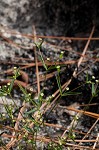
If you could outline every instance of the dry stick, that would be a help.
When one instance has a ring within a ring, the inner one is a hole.
[[[39,74],[38,63],[36,50],[36,46],[34,46],[34,50],[35,58],[36,69],[37,83],[38,94],[39,96],[40,90],[40,85]],[[34,38],[34,42],[37,43],[36,30],[34,25],[33,28],[33,32]]]

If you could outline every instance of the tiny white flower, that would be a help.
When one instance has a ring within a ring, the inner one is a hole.
[[[54,93],[53,95],[52,93],[52,97],[55,97]]]
[[[4,93],[4,96],[7,96],[7,93]]]
[[[92,82],[91,81],[87,81],[87,83],[91,84]]]
[[[33,92],[33,88],[30,88],[30,91]]]
[[[66,89],[68,92],[69,88],[69,87],[67,87]]]
[[[2,116],[5,117],[5,115],[6,114],[2,113]]]
[[[76,136],[74,132],[72,135],[75,139]]]
[[[28,143],[31,143],[31,140],[28,140]]]
[[[98,82],[99,84],[99,80],[95,80],[97,84]]]
[[[95,76],[92,76],[92,79],[95,79]]]
[[[64,54],[63,50],[62,52],[61,50],[61,54]]]
[[[50,61],[50,58],[47,58],[47,61]]]
[[[62,141],[60,140],[59,139],[59,144],[62,145]]]
[[[21,38],[22,37],[21,34],[17,34],[16,36],[17,38]]]
[[[44,95],[44,93],[39,94],[43,97]]]
[[[9,83],[11,82],[7,83],[8,87],[11,83]]]
[[[39,38],[39,41],[42,41],[42,38]]]
[[[11,36],[11,34],[5,32],[4,34],[3,32],[3,36],[7,37],[8,38],[12,37]]]
[[[79,118],[76,114],[75,118],[78,120]]]
[[[53,97],[50,95],[49,98],[50,99]]]
[[[16,68],[18,67],[14,67],[14,70],[18,69]]]
[[[43,121],[41,117],[40,120],[41,123]]]
[[[58,66],[56,66],[57,69],[61,69],[60,68],[59,64]]]
[[[49,97],[47,97],[46,99],[48,102],[49,98]]]
[[[31,93],[27,94],[30,96],[31,96]]]

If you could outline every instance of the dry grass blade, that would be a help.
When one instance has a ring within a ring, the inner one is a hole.
[[[76,67],[75,70],[73,74],[74,77],[78,76],[77,75],[77,71],[81,64],[86,52],[88,47],[90,43],[90,41],[94,32],[95,28],[95,26],[93,26],[92,30],[89,37],[84,49],[80,58],[77,65],[77,69]]]
[[[67,110],[69,110],[77,112],[91,117],[97,119],[99,118],[99,114],[94,113],[82,110],[79,110],[71,107],[67,107]]]
[[[37,35],[37,38],[52,39],[56,39],[65,40],[70,40],[83,41],[87,41],[88,39],[88,37],[69,37],[59,36],[61,37],[57,36],[47,36],[41,35]],[[18,32],[16,32],[16,31],[9,28],[8,27],[6,28],[2,26],[2,27],[0,25],[0,30],[1,28],[7,33],[11,33],[9,34],[17,36],[18,35],[19,35],[23,37],[28,37],[26,38],[34,39],[34,38],[33,34],[25,34]],[[99,40],[99,37],[93,37],[89,40],[96,40],[94,41]],[[3,35],[1,32],[0,36]]]
[[[1,34],[0,33],[0,37],[1,37],[9,44],[14,47],[24,49],[29,50],[30,48],[31,47],[26,47],[18,44],[14,42],[10,39],[6,37]]]
[[[40,94],[40,87],[39,74],[38,62],[36,50],[36,46],[34,46],[34,51],[35,57],[36,71],[37,81],[38,95]],[[36,30],[34,25],[33,28],[33,32],[34,38],[34,42],[37,43]]]
[[[97,137],[93,146],[93,148],[94,150],[96,146],[99,141],[99,134],[98,132]]]
[[[37,35],[38,38],[42,38],[55,39],[68,40],[72,40],[76,41],[74,40],[79,41],[86,41],[90,38],[86,37],[88,38],[84,37],[85,38],[79,37],[69,37],[59,36],[61,37],[55,36],[45,36]],[[94,37],[92,38],[91,36],[90,40],[96,40],[94,41],[99,40],[99,37]],[[30,35],[30,37],[31,37],[31,36]]]

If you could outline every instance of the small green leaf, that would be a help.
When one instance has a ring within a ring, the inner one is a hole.
[[[61,95],[63,96],[74,95],[83,94],[80,92],[74,92],[68,91],[70,92],[66,92]]]
[[[92,96],[94,97],[96,94],[95,83],[92,82]]]

